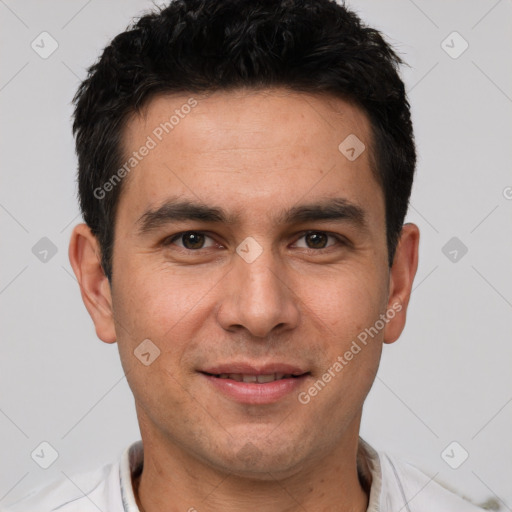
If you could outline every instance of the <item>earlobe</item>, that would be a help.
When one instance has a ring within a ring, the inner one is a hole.
[[[385,328],[384,335],[384,342],[390,344],[397,340],[402,332],[405,326],[407,308],[409,303],[412,287],[418,264],[419,240],[420,233],[418,227],[414,224],[408,223],[403,226],[393,263],[390,272],[389,292],[387,310],[390,319]]]
[[[79,284],[82,298],[85,305],[95,325],[97,336],[106,343],[114,343],[116,339],[110,284],[102,269],[101,262],[101,252],[97,239],[86,224],[80,224],[74,227],[69,246],[69,260]]]

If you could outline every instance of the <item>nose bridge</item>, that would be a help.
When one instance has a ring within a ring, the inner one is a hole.
[[[275,328],[282,325],[289,328],[296,324],[298,317],[298,312],[293,300],[293,295],[284,282],[283,270],[276,256],[270,247],[264,247],[253,239],[245,239],[237,249],[237,253],[234,258],[232,271],[228,275],[230,292],[224,297],[221,309],[222,313],[219,319],[226,330],[235,326],[243,326],[255,337],[265,337]]]
[[[268,249],[265,255],[261,255],[254,261],[250,263],[245,262],[237,262],[240,268],[242,289],[245,288],[245,292],[242,296],[248,304],[254,304],[259,310],[270,309],[274,302],[278,302],[279,297],[284,294],[282,289],[283,283],[278,277],[277,266],[272,251]]]

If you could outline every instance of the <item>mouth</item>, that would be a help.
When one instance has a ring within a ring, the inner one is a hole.
[[[258,374],[236,373],[227,373],[213,374],[206,372],[201,372],[206,375],[220,379],[229,379],[238,382],[263,384],[290,378],[299,378],[309,373],[309,372],[302,374],[292,374],[278,373]]]
[[[237,364],[212,367],[198,372],[206,378],[206,381],[216,393],[220,392],[222,396],[238,403],[257,405],[270,404],[280,401],[294,392],[298,392],[299,388],[303,386],[306,380],[311,376],[311,372],[293,366],[282,364],[268,365],[257,368],[251,365]]]

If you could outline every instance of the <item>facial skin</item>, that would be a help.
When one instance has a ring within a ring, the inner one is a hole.
[[[117,341],[124,370],[135,398],[145,455],[137,500],[146,512],[165,510],[231,511],[366,510],[368,498],[357,479],[356,460],[362,405],[377,373],[383,343],[393,343],[401,333],[417,264],[419,232],[413,223],[404,226],[392,269],[388,267],[384,196],[370,169],[371,133],[368,119],[357,107],[333,97],[274,90],[217,92],[206,97],[194,96],[198,103],[125,178],[116,218],[112,287],[101,270],[98,243],[84,224],[75,227],[70,246],[70,259],[99,338],[108,344]],[[201,371],[212,366],[237,362],[259,366],[283,362],[307,372],[294,391],[269,404],[242,403],[221,392]],[[135,116],[128,121],[123,141],[128,156],[143,145],[156,127],[184,105],[192,95],[169,95],[152,98],[143,116]],[[196,220],[156,223],[144,233],[140,230],[145,214],[173,200],[186,200],[223,209],[233,223]],[[298,206],[315,204],[338,198],[359,208],[364,216],[364,225],[355,218],[282,223],[283,212]],[[359,334],[399,304],[402,309],[305,405],[298,400],[350,347]],[[337,148],[349,134],[355,134],[367,147],[355,161],[349,161]],[[142,364],[133,351],[148,338],[161,352],[149,366]],[[235,249],[249,236],[260,245],[262,253],[249,264]],[[194,237],[171,237],[186,231],[200,232]]]

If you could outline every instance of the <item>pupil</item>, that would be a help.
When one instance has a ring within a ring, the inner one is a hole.
[[[308,243],[308,245],[313,245],[313,248],[324,248],[327,240],[327,236],[325,234],[321,233],[310,233],[306,235],[306,239]]]
[[[182,239],[185,247],[189,249],[196,249],[200,248],[203,244],[204,240],[204,235],[198,233],[190,232],[183,235]]]

